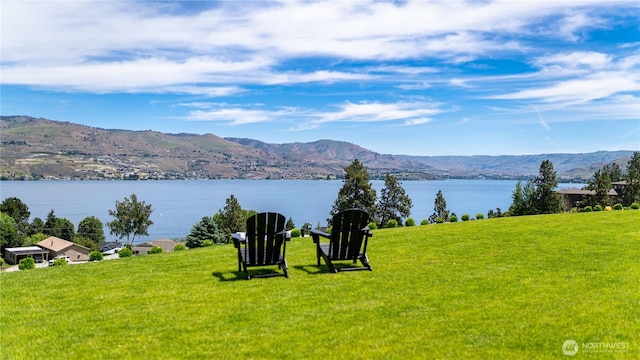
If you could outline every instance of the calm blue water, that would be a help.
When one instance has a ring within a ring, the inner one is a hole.
[[[226,199],[233,194],[239,201],[243,209],[279,212],[292,219],[298,228],[307,222],[324,225],[343,181],[268,180],[186,180],[182,181],[6,181],[0,182],[0,196],[3,200],[8,197],[17,197],[29,207],[32,221],[36,216],[44,220],[52,208],[57,216],[67,218],[77,226],[81,220],[88,216],[95,216],[105,223],[112,220],[107,211],[115,208],[115,202],[135,193],[140,201],[144,201],[154,207],[151,219],[155,222],[149,229],[149,235],[136,240],[145,241],[163,237],[172,238],[182,238],[188,235],[192,226],[204,216],[211,216],[224,207]],[[437,191],[442,190],[448,209],[458,215],[482,213],[486,215],[489,209],[501,208],[504,212],[508,209],[516,182],[503,180],[445,180],[441,181],[407,181],[401,183],[413,203],[412,216],[418,223],[433,213],[434,202]],[[384,181],[371,181],[379,196]],[[560,188],[573,187],[580,188],[583,184],[560,184]],[[106,228],[107,239],[114,239]]]

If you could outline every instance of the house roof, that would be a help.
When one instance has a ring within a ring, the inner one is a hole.
[[[597,193],[593,190],[573,189],[562,189],[557,191],[557,193],[567,195],[594,195]],[[607,195],[612,196],[617,196],[618,194],[615,190],[611,189],[610,189],[607,194]]]
[[[48,251],[43,249],[43,248],[36,246],[31,246],[27,247],[22,247],[6,248],[5,250],[14,254],[19,255],[40,254],[47,253]]]
[[[90,249],[75,243],[62,239],[58,238],[54,236],[48,238],[36,244],[40,247],[54,252],[60,252],[74,245],[85,249],[90,250]]]
[[[172,240],[164,238],[163,239],[159,239],[150,241],[136,245],[139,247],[150,247],[157,246],[163,249],[163,251],[173,251],[176,245],[180,244],[179,243],[173,240]]]

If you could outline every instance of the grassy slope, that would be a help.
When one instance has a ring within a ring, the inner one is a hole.
[[[628,342],[631,349],[617,356],[635,358],[640,352],[640,211],[608,212],[508,218],[376,231],[369,252],[374,271],[330,274],[315,265],[315,254],[310,238],[292,240],[287,250],[291,277],[245,280],[238,275],[234,247],[224,246],[81,265],[0,274],[1,306],[0,358],[293,358],[359,358],[563,358],[561,346],[568,339],[585,342]]]

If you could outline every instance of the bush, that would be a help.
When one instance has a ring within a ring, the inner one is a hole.
[[[598,204],[593,207],[593,211],[602,211],[603,209],[603,207],[599,204]]]
[[[97,251],[92,251],[90,254],[89,261],[101,261],[104,259],[104,255],[101,252]]]
[[[604,209],[604,211],[612,211],[612,207],[610,206],[605,206]]]
[[[297,238],[301,237],[301,230],[296,228],[295,228],[291,230],[291,237],[293,238]]]
[[[640,209],[640,203],[636,202],[635,202],[630,205],[630,208],[636,210]]]
[[[202,243],[202,247],[209,247],[214,245],[214,242],[211,240],[204,240]]]
[[[161,247],[157,246],[151,246],[153,247],[149,250],[148,254],[155,254],[162,253],[163,251],[163,249]]]
[[[30,257],[28,257],[21,259],[19,262],[19,269],[22,270],[34,269],[35,267],[35,263],[34,259]]]
[[[186,246],[183,244],[177,244],[174,248],[173,250],[176,251],[182,251],[186,250]]]
[[[375,222],[370,222],[368,225],[368,226],[370,230],[374,230],[377,229],[377,226]]]
[[[622,204],[618,203],[613,206],[613,210],[623,210],[624,208]]]
[[[468,214],[463,214],[462,217],[462,221],[468,221],[470,219],[470,215]]]
[[[405,221],[405,226],[415,226],[415,220],[412,218],[407,218]]]
[[[444,218],[442,217],[437,217],[435,221],[435,223],[440,224],[445,222]]]
[[[131,257],[133,254],[132,250],[130,248],[126,247],[125,247],[118,252],[120,258]]]
[[[426,219],[424,219],[421,221],[421,225],[428,225],[429,223],[430,222]]]
[[[51,266],[64,266],[68,264],[66,259],[64,258],[58,258],[54,260]]]
[[[479,220],[480,220],[484,219],[484,215],[481,213],[477,213],[476,215],[476,219]]]
[[[449,220],[451,223],[455,223],[458,222],[458,219],[457,215],[453,214],[454,215],[451,215]]]
[[[583,210],[583,212],[592,212],[593,210],[594,209],[590,206],[586,206]]]
[[[391,220],[388,220],[384,227],[387,228],[397,228],[398,226],[398,221],[394,219],[389,219]]]

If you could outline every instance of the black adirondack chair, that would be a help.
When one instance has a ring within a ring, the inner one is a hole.
[[[288,268],[285,256],[286,254],[286,243],[289,239],[285,226],[286,219],[284,215],[278,213],[268,212],[263,212],[255,215],[247,219],[247,229],[246,233],[238,233],[232,234],[234,245],[237,249],[238,253],[238,271],[244,271],[246,278],[251,279],[252,275],[249,274],[248,268],[253,267],[264,267],[277,265],[279,269],[282,269],[283,273],[262,273],[254,274],[253,277],[288,276]]]
[[[316,245],[318,266],[322,265],[320,260],[322,257],[332,272],[352,270],[372,270],[366,252],[369,237],[373,235],[368,228],[369,216],[366,211],[359,209],[348,209],[335,214],[332,219],[331,230],[330,234],[317,229],[311,230],[312,239]],[[352,261],[355,265],[358,260],[362,263],[363,267],[353,266],[336,268],[333,263],[335,261]],[[321,238],[327,238],[330,242],[321,242]]]

